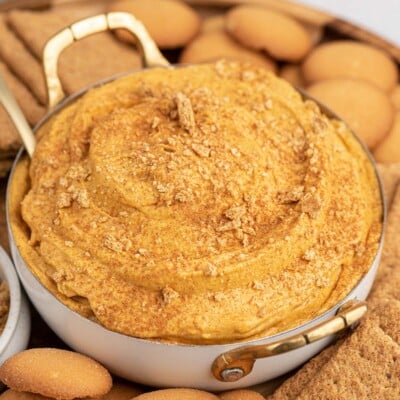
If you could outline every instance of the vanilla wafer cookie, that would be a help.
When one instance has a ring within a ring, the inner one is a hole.
[[[259,52],[249,49],[248,49],[232,39],[227,33],[218,30],[202,34],[186,47],[182,53],[179,61],[186,64],[190,64],[208,62],[214,61],[223,58],[237,61],[250,62],[255,65],[264,67],[273,72],[276,72],[276,63],[269,57]]]
[[[227,14],[225,26],[227,30],[234,38],[247,47],[259,50],[264,50],[276,59],[286,61],[297,62],[303,59],[312,47],[311,36],[303,26],[295,20],[288,16],[265,8],[251,5],[241,5],[231,9]]]
[[[393,60],[382,50],[367,44],[351,40],[342,40],[325,43],[315,48],[309,55],[304,62],[302,68],[303,75],[309,84],[329,79],[344,78],[358,79],[365,80],[370,83],[387,92],[392,91],[397,83],[398,77],[398,71],[397,66]]]
[[[106,369],[97,362],[90,358],[81,354],[70,351],[52,348],[37,348],[26,350],[16,354],[6,360],[0,368],[0,377],[1,381],[14,390],[36,393],[40,395],[57,399],[71,400],[76,398],[87,397],[98,397],[107,394],[112,386],[112,380],[110,375]]]

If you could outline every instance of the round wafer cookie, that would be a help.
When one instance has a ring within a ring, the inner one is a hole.
[[[273,72],[277,71],[276,63],[270,58],[256,51],[248,49],[238,43],[223,31],[213,31],[199,36],[191,43],[186,47],[182,53],[179,61],[182,63],[190,64],[214,61],[223,58],[237,61],[250,62],[256,65],[264,67]]]
[[[217,396],[222,400],[264,400],[264,397],[259,393],[255,391],[251,390],[241,389],[237,389],[239,390],[234,390],[222,393]]]
[[[390,131],[381,144],[375,149],[373,154],[375,158],[378,162],[387,163],[400,163],[400,111],[398,111],[395,116],[394,123]]]
[[[261,7],[246,5],[233,7],[227,14],[226,19],[226,29],[231,35],[245,46],[259,50],[265,50],[276,59],[295,62],[302,60],[310,50],[312,45],[310,35],[304,27],[295,20],[283,14]]]
[[[343,78],[363,79],[375,85],[385,91],[391,91],[395,86],[398,79],[398,72],[397,67],[393,60],[383,51],[367,44],[349,40],[329,42],[316,47],[308,56],[304,62],[302,68],[303,76],[308,84],[317,82],[328,79]]]
[[[170,389],[166,389],[154,391],[142,394],[134,398],[136,400],[218,400],[218,397],[208,392],[203,391],[194,389],[178,388],[174,388]]]
[[[394,116],[394,109],[390,100],[387,94],[375,86],[365,81],[350,79],[332,79],[330,80],[322,81],[311,86],[307,90],[309,94],[326,105],[340,117],[345,120],[353,131],[365,142],[369,149],[374,149],[384,138],[391,128]]]
[[[96,397],[104,395],[111,389],[112,383],[111,377],[107,370],[97,362],[90,358],[81,354],[70,351],[52,348],[34,348],[16,354],[8,359],[0,368],[0,378],[2,382],[15,391],[20,391],[36,393],[50,398],[67,400],[84,397]]]
[[[174,48],[183,47],[193,39],[200,30],[201,22],[200,18],[194,10],[183,2],[176,0],[137,0],[133,1],[127,0],[118,0],[111,3],[108,7],[108,11],[121,11],[131,13],[145,25],[150,35],[159,47],[164,48]],[[132,43],[137,43],[130,33],[124,30],[117,30],[117,36],[123,40]]]

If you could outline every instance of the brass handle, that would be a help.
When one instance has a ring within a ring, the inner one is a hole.
[[[32,131],[23,113],[11,92],[2,76],[0,74],[0,102],[4,107],[14,124],[20,136],[26,150],[30,157],[32,157],[36,144],[36,140]]]
[[[49,108],[53,108],[57,103],[65,97],[58,74],[58,59],[63,50],[76,41],[93,34],[109,30],[120,29],[126,29],[132,33],[137,40],[144,67],[163,66],[169,66],[169,62],[165,59],[148,33],[144,25],[131,14],[122,12],[112,12],[87,18],[77,22],[62,30],[48,41],[45,46],[43,52],[43,65],[47,87]]]
[[[337,333],[342,332],[358,323],[367,311],[367,306],[365,302],[356,300],[351,300],[340,308],[336,316],[311,328],[304,332],[285,339],[273,342],[265,345],[245,346],[232,350],[222,354],[215,359],[212,366],[212,372],[215,378],[221,381],[228,382],[234,382],[246,376],[251,372],[256,359],[279,355],[299,348]]]

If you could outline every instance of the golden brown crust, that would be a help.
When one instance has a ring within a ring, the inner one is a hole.
[[[111,389],[112,383],[111,377],[107,370],[97,362],[81,354],[65,350],[50,348],[37,348],[23,351],[14,355],[4,362],[0,369],[0,378],[2,382],[12,389],[19,392],[30,392],[57,399],[71,400],[75,398],[88,397],[96,397],[104,395]]]
[[[345,78],[366,80],[368,82],[387,92],[393,90],[398,80],[398,69],[395,63],[384,51],[364,43],[348,40],[334,41],[320,45],[311,52],[303,64],[302,69],[303,75],[308,84],[310,84],[329,79]]]
[[[283,14],[262,7],[243,5],[232,8],[226,15],[226,29],[232,36],[244,45],[250,48],[267,51],[270,55],[279,60],[297,62],[303,59],[310,50],[312,45],[310,35],[303,26],[293,19]]]

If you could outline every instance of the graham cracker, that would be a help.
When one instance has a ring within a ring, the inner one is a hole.
[[[338,348],[337,344],[329,347],[308,362],[293,376],[282,384],[275,392],[271,399],[276,400],[295,400],[300,393],[317,374],[322,367],[336,352]]]
[[[0,59],[0,74],[2,75],[22,110],[27,120],[32,127],[45,115],[46,111],[45,107],[38,103],[36,99],[24,84],[21,83],[18,79],[8,68]],[[0,143],[0,151],[4,149],[2,148]]]
[[[335,354],[321,366],[319,370],[299,393],[294,397],[279,397],[283,399],[312,400],[323,398],[325,400],[372,399],[395,399],[400,398],[400,346],[387,336],[372,318],[368,318],[362,322],[355,332],[344,340],[339,346]],[[276,399],[273,394],[269,399]]]
[[[47,97],[44,77],[40,62],[30,53],[24,45],[8,27],[5,20],[4,16],[0,14],[0,56],[7,66],[31,91],[42,105],[45,105],[47,101]]]
[[[393,299],[384,299],[379,301],[378,301],[372,306],[371,317],[375,319],[380,328],[389,336],[400,346],[400,301]]]
[[[127,45],[116,40],[110,32],[104,32],[93,35],[73,44],[60,55],[59,68],[60,79],[67,94],[73,93],[93,83],[124,72],[139,68],[140,64],[140,56],[133,46]],[[40,59],[42,55],[42,50],[46,41],[57,32],[77,19],[74,13],[57,13],[53,11],[41,12],[16,10],[8,13],[8,22],[13,29],[33,54]]]

